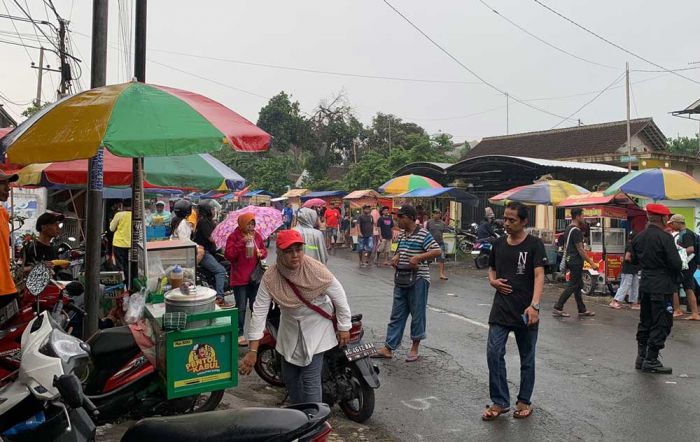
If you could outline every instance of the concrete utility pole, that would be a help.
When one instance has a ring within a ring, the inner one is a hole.
[[[39,72],[38,74],[37,93],[35,101],[35,106],[40,108],[42,99],[42,92],[43,72],[44,68],[43,64],[44,56],[44,48],[42,47],[40,48],[39,65],[37,68]]]
[[[144,205],[143,182],[143,171],[144,163],[143,158],[134,158],[132,161],[132,232],[131,247],[129,257],[129,267],[130,271],[129,286],[132,289],[133,279],[138,277],[138,261],[140,245],[144,243],[143,221]],[[146,60],[147,0],[136,0],[135,19],[135,46],[134,73],[137,81],[145,83],[146,79]]]
[[[506,101],[506,134],[509,135],[509,95],[506,91],[505,95]]]
[[[632,164],[632,148],[631,141],[630,118],[630,91],[629,68],[629,63],[626,62],[625,80],[626,96],[626,128],[627,136],[628,158],[628,172],[631,172]]]
[[[103,185],[103,149],[101,145],[95,157],[90,159],[88,165],[88,180],[86,218],[86,278],[85,303],[87,315],[84,331],[84,339],[92,336],[98,329],[98,313],[100,289],[99,276],[100,276],[101,236],[103,221],[103,201],[102,197]],[[108,0],[93,0],[92,42],[91,61],[91,89],[106,85],[107,49],[108,13]]]
[[[68,91],[69,83],[72,80],[71,75],[70,66],[67,62],[66,51],[66,21],[61,19],[59,22],[59,46],[60,68],[61,80],[58,91],[59,99],[65,97]]]

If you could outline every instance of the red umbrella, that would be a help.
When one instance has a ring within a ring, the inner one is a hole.
[[[313,198],[303,203],[302,207],[306,208],[310,208],[318,206],[326,206],[326,201],[322,199],[318,198]]]

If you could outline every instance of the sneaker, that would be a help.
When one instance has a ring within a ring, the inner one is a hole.
[[[657,374],[672,374],[672,368],[670,367],[663,366],[661,362],[656,358],[654,359],[646,359],[643,361],[641,369],[643,372]]]
[[[552,311],[552,315],[555,317],[570,317],[570,314],[569,314],[562,310],[554,309]]]
[[[236,307],[234,305],[229,303],[222,297],[217,297],[216,302],[215,300],[216,305],[223,309],[228,309]]]

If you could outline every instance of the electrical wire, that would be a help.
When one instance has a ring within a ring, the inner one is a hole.
[[[37,26],[33,26],[32,28],[37,41],[37,42],[41,42],[41,40],[37,32]],[[56,90],[54,82],[50,72],[46,72],[52,85],[52,90]],[[31,14],[30,8],[29,8],[27,0],[24,0],[25,5],[27,9],[27,12]],[[41,91],[42,99],[43,97],[46,102],[46,98],[42,87]],[[43,69],[43,66],[39,66],[40,69]]]
[[[27,49],[21,36],[16,25],[15,20],[12,16],[10,11],[5,1],[6,0],[2,0],[2,2],[16,32],[19,38],[21,43],[22,43],[21,46],[24,46],[24,49],[31,62],[34,63],[33,59],[31,55]]]
[[[543,3],[539,0],[532,0],[537,4],[575,26],[614,47],[630,55],[667,72],[694,83],[700,84],[700,81],[698,81],[683,75],[673,70],[667,68],[637,54],[604,37],[560,13],[554,9]]]
[[[412,117],[403,117],[407,120],[430,121],[445,121],[452,120],[467,119],[472,117],[481,115],[485,114],[506,108],[506,104],[501,106],[497,107],[478,112],[473,113],[461,116],[447,117],[434,118],[430,117],[428,118]]]
[[[620,81],[625,75],[624,71],[622,74],[615,78],[615,80],[607,86],[596,95],[581,106],[575,111],[567,117],[563,119],[558,123],[550,129],[554,129],[566,121],[571,119],[571,118],[593,102],[609,89]]]
[[[488,4],[483,0],[479,0],[482,4],[504,20],[528,35],[559,52],[584,62],[601,67],[617,70],[619,69],[619,67],[608,65],[584,58],[572,53],[553,44],[536,35],[510,19]]]
[[[437,48],[464,69],[478,79],[484,84],[503,95],[508,93],[487,80],[479,74],[462,62],[456,57],[433,39],[419,27],[415,24],[395,7],[387,0],[381,0],[406,22],[417,31]],[[527,107],[545,114],[559,118],[568,118],[531,104],[522,100],[511,94],[507,94],[511,99]]]
[[[0,93],[0,98],[4,100],[6,102],[12,104],[16,106],[26,106],[32,103],[33,103],[34,100],[30,100],[26,102],[19,102],[15,100],[12,100],[5,95],[1,92]]]

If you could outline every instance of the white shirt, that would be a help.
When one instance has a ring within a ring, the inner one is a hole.
[[[190,222],[184,219],[179,223],[179,224],[176,230],[172,234],[170,239],[187,239],[187,240],[191,239],[192,231],[192,226]]]
[[[277,338],[276,350],[290,363],[299,366],[308,366],[314,355],[328,350],[338,345],[332,321],[303,305],[297,308],[288,308],[281,306],[280,326]],[[351,327],[351,314],[344,289],[337,279],[333,277],[333,281],[325,294],[317,297],[311,302],[331,314],[335,305],[335,313],[337,318],[339,331],[348,331]],[[262,283],[258,289],[249,327],[248,340],[258,340],[262,338],[267,316],[272,298]]]

